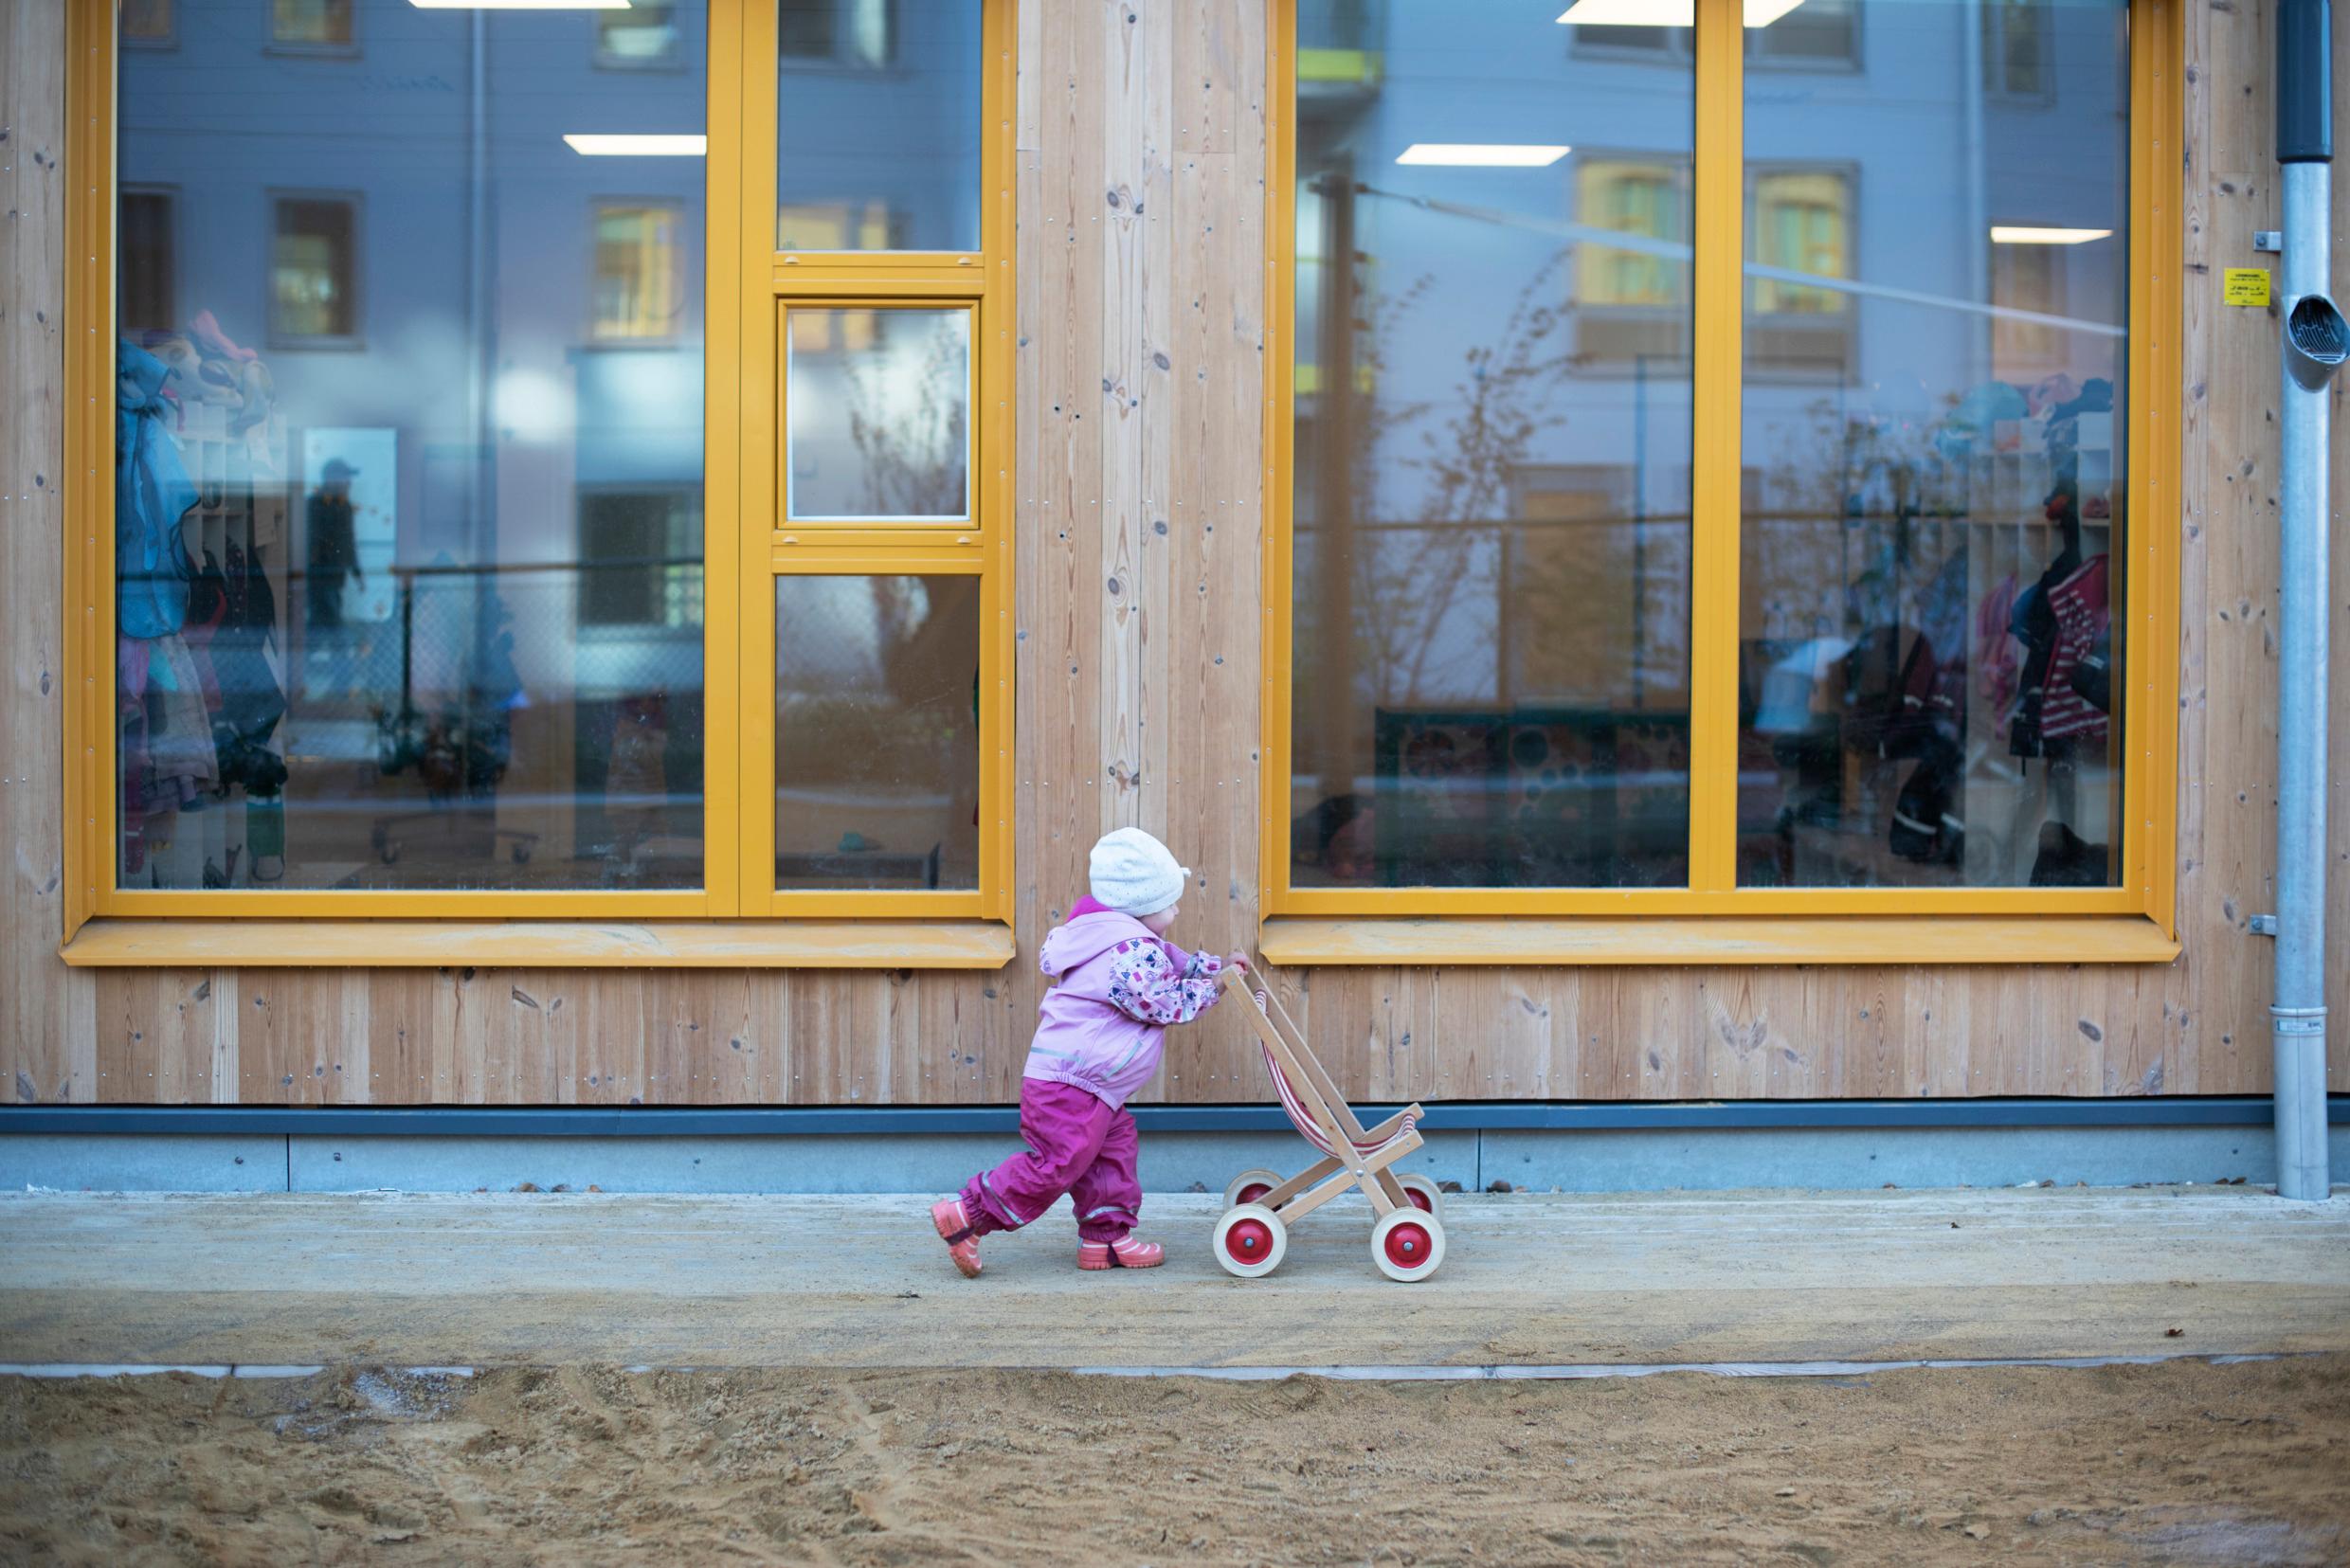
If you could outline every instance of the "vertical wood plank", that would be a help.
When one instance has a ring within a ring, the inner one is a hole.
[[[6,875],[0,878],[0,1103],[63,1102],[97,1096],[95,1041],[69,1029],[69,1016],[95,1003],[91,981],[70,977],[55,954],[63,931],[63,311],[64,288],[64,6],[57,0],[0,0],[0,208],[7,213],[7,236],[0,240],[0,638],[5,638],[6,672],[0,682],[0,726],[11,743],[0,766],[0,842],[7,846]]]

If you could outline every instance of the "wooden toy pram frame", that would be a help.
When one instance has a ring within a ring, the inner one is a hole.
[[[1359,1187],[1374,1209],[1372,1259],[1389,1278],[1407,1283],[1428,1278],[1444,1259],[1443,1194],[1426,1176],[1394,1171],[1395,1162],[1423,1145],[1418,1126],[1425,1111],[1414,1103],[1372,1128],[1364,1127],[1288,1013],[1260,976],[1228,968],[1218,977],[1227,992],[1237,997],[1258,1036],[1268,1069],[1286,1113],[1301,1136],[1321,1152],[1322,1159],[1293,1177],[1261,1169],[1243,1172],[1226,1188],[1226,1210],[1217,1224],[1213,1245],[1218,1263],[1234,1275],[1252,1279],[1271,1272],[1285,1256],[1288,1227],[1331,1199]]]

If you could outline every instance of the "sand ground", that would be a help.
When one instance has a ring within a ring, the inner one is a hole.
[[[2350,1357],[2323,1356],[2255,1363],[1904,1371],[1837,1379],[1727,1379],[1690,1373],[1580,1382],[1387,1383],[1118,1379],[1007,1370],[631,1372],[591,1367],[502,1369],[468,1379],[342,1369],[303,1379],[0,1379],[0,1560],[48,1563],[829,1563],[845,1565],[1234,1563],[2341,1563],[2350,1551]]]
[[[987,1244],[988,1274],[967,1283],[950,1270],[917,1200],[535,1194],[205,1197],[0,1194],[0,1362],[325,1363],[309,1378],[0,1379],[0,1563],[999,1563],[1105,1568],[1142,1563],[2350,1563],[2350,1199],[2305,1206],[2232,1189],[1465,1197],[1447,1203],[1448,1261],[1425,1285],[1389,1285],[1371,1269],[1361,1202],[1308,1219],[1279,1272],[1259,1282],[1225,1277],[1206,1255],[1214,1198],[1149,1199],[1147,1228],[1170,1243],[1169,1265],[1150,1274],[1079,1275],[1062,1218]],[[1687,1373],[1580,1381],[1234,1381],[1074,1376],[1079,1366],[1303,1367],[2180,1355],[2283,1355],[2284,1360],[2080,1368],[1933,1369],[1764,1380]],[[445,1363],[476,1368],[472,1377],[385,1370]]]

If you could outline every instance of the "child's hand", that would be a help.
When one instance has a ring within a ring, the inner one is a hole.
[[[1236,951],[1227,957],[1226,963],[1229,966],[1237,970],[1244,973],[1249,971],[1250,966],[1244,953]]]

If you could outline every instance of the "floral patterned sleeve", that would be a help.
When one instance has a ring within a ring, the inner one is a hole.
[[[1129,1016],[1147,1024],[1166,1025],[1188,1022],[1214,1003],[1218,997],[1214,977],[1220,969],[1222,961],[1203,953],[1186,955],[1166,944],[1138,938],[1120,944],[1112,952],[1110,1000]]]

